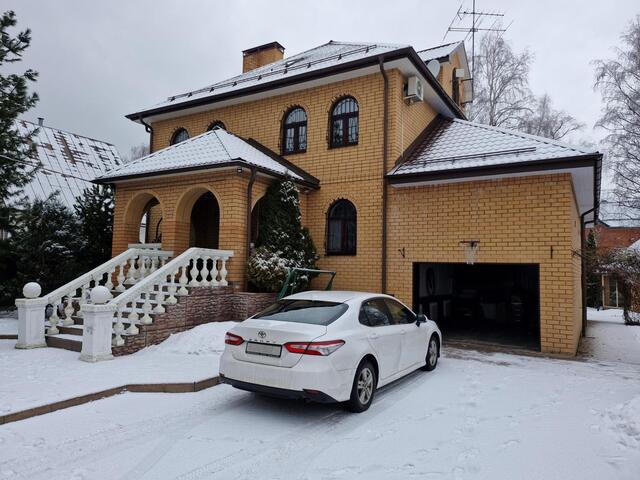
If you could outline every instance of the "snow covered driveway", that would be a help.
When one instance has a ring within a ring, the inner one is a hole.
[[[379,479],[563,479],[572,478],[637,479],[640,471],[640,369],[633,365],[590,363],[449,350],[434,373],[418,372],[380,392],[368,413],[350,414],[336,407],[274,400],[239,391],[225,385],[192,394],[125,394],[0,427],[0,478],[59,479],[351,479],[356,478]]]

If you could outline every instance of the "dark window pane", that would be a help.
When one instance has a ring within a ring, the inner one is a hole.
[[[358,117],[351,117],[350,119],[349,117],[348,138],[348,143],[357,143],[358,141]]]
[[[332,142],[335,145],[339,145],[343,143],[343,121],[340,119],[333,121]]]
[[[341,303],[306,300],[289,300],[283,299],[273,304],[263,311],[255,315],[253,318],[260,318],[286,322],[303,323],[328,326],[348,310],[348,305]]]
[[[285,143],[284,148],[285,152],[292,152],[294,149],[294,129],[292,128],[287,128],[285,132]]]
[[[384,301],[381,299],[375,299],[365,302],[362,306],[362,310],[366,316],[369,322],[369,326],[385,326],[391,324]]]
[[[328,251],[336,253],[339,253],[341,250],[342,226],[342,222],[339,220],[330,220],[329,223],[327,246]]]
[[[301,122],[305,122],[307,119],[305,111],[301,108],[296,108],[289,113],[285,122],[285,124],[289,124]]]
[[[189,135],[186,129],[179,129],[173,136],[171,144],[174,145],[183,141],[187,140],[189,137]]]
[[[306,150],[306,125],[303,125],[299,127],[298,136],[299,150]]]
[[[394,300],[390,299],[385,299],[385,302],[391,315],[392,321],[395,324],[407,324],[415,322],[415,315],[407,308],[398,302]]]

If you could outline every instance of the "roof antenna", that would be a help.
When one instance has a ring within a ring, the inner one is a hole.
[[[481,31],[488,31],[505,32],[507,28],[494,28],[495,22],[488,28],[479,28],[481,23],[487,17],[504,17],[504,13],[498,12],[486,12],[476,10],[476,0],[472,0],[472,6],[471,10],[463,9],[464,3],[460,5],[449,26],[443,37],[443,41],[450,32],[463,32],[467,34],[466,38],[471,34],[472,51],[471,59],[472,63],[471,74],[471,98],[474,98],[475,60],[475,33]],[[458,24],[468,17],[471,17],[471,26],[454,26],[454,24]]]

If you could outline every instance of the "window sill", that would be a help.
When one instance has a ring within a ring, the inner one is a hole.
[[[337,149],[356,146],[358,145],[358,142],[354,143],[352,143],[336,145],[329,144],[329,149]]]
[[[281,152],[281,156],[287,156],[292,155],[308,153],[307,152],[306,148],[305,150],[299,150],[288,152]]]
[[[325,252],[325,257],[336,256],[355,256],[358,254],[355,252],[344,253],[336,252]]]

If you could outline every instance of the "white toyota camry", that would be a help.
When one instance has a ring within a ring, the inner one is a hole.
[[[219,370],[221,381],[244,390],[291,398],[301,398],[322,402],[345,402],[351,411],[361,412],[369,408],[377,389],[419,368],[430,371],[436,367],[443,338],[436,324],[423,315],[417,315],[396,299],[387,295],[342,291],[307,291],[283,298],[260,313],[238,324],[227,333]]]

